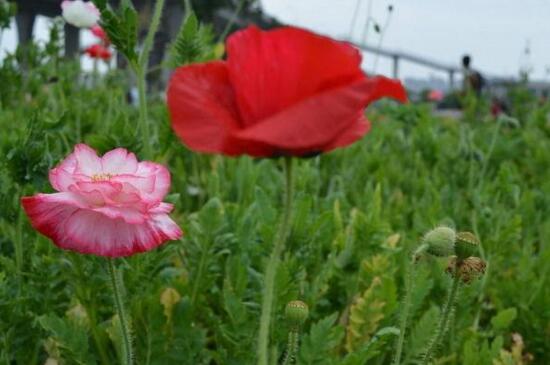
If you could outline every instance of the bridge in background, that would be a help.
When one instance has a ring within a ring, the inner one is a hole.
[[[375,54],[383,57],[388,58],[392,61],[392,78],[399,78],[400,63],[403,61],[408,62],[447,74],[449,89],[452,90],[456,88],[456,76],[462,74],[462,69],[458,66],[447,64],[423,57],[405,52],[388,50],[383,48],[371,46],[366,44],[361,44],[351,41],[349,41],[363,51]],[[497,90],[519,83],[519,79],[512,77],[504,77],[494,76],[481,72],[487,82],[487,85],[490,89]],[[529,89],[538,95],[545,93],[550,93],[550,82],[546,81],[531,81],[527,84]]]
[[[455,75],[460,74],[461,70],[459,67],[439,62],[423,57],[403,52],[387,50],[379,47],[376,47],[365,44],[360,44],[353,42],[352,43],[360,49],[366,52],[373,53],[388,58],[392,60],[392,78],[399,78],[399,66],[401,61],[405,61],[439,71],[446,73],[448,75],[449,89],[455,89]]]

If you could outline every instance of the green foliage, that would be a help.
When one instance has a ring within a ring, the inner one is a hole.
[[[300,364],[390,364],[400,309],[398,294],[403,292],[405,265],[425,232],[441,224],[460,229],[471,229],[481,240],[480,254],[489,264],[486,275],[463,290],[437,362],[458,365],[506,364],[533,355],[532,365],[550,363],[550,244],[550,195],[550,106],[531,103],[519,126],[500,122],[470,123],[434,117],[426,106],[381,104],[370,110],[372,132],[352,146],[296,163],[296,191],[292,229],[276,278],[277,293],[271,339],[273,353],[283,354],[289,329],[283,313],[287,302],[298,299],[308,304],[310,312],[302,331],[298,359]],[[59,39],[54,28],[49,45],[33,45],[7,56],[0,65],[0,326],[0,363],[43,365],[49,357],[66,364],[117,364],[119,335],[104,261],[59,250],[31,227],[20,206],[20,197],[51,190],[47,172],[69,153],[75,143],[84,141],[102,153],[120,145],[141,155],[144,138],[136,131],[137,109],[126,102],[126,76],[114,70],[97,79],[59,57]],[[119,261],[127,291],[125,296],[135,338],[137,364],[254,364],[262,288],[262,274],[276,230],[283,184],[281,161],[197,155],[184,148],[171,131],[164,102],[152,100],[149,106],[152,137],[157,141],[151,158],[170,167],[173,188],[167,200],[175,204],[174,219],[182,226],[186,237],[151,252]],[[422,257],[417,265],[404,353],[405,363],[415,364],[431,334],[448,287],[445,258]],[[187,41],[200,46],[200,26],[189,19]],[[207,50],[193,53],[185,62],[194,62],[209,54]],[[513,341],[513,332],[522,335],[524,347]],[[121,39],[122,43],[134,50],[135,42]]]
[[[498,312],[491,320],[491,324],[494,329],[498,331],[507,329],[517,317],[517,312],[516,308],[507,308],[509,309],[504,309]]]
[[[127,58],[132,65],[138,62],[138,55],[136,50],[138,33],[138,15],[130,0],[122,0],[117,10],[112,9],[106,0],[92,0],[100,11],[101,15],[100,24],[106,33],[113,46]]]
[[[90,356],[89,350],[87,330],[83,326],[69,322],[54,315],[45,315],[38,318],[40,325],[53,336],[55,346],[61,350],[61,355],[63,358],[70,359],[77,364],[87,365],[91,365],[96,363],[95,359]]]
[[[191,63],[208,61],[215,58],[215,49],[213,45],[214,35],[211,26],[201,24],[194,13],[190,13],[185,18],[178,34],[172,45],[170,56],[170,65],[175,68],[181,66]]]
[[[0,32],[4,29],[6,29],[10,27],[11,18],[16,15],[16,4],[12,2],[10,2],[6,0],[0,0]]]

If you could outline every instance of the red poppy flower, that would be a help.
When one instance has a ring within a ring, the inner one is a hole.
[[[97,38],[99,39],[107,45],[111,43],[110,42],[105,31],[104,31],[102,27],[96,24],[90,28],[91,33]]]
[[[253,26],[230,35],[227,41],[227,61],[217,61],[181,67],[176,70],[170,81],[167,94],[172,126],[179,138],[192,149],[201,152],[234,155],[246,154],[259,157],[283,155],[303,156],[328,151],[351,144],[368,132],[370,126],[364,115],[364,107],[381,97],[391,97],[400,101],[407,101],[406,93],[399,81],[381,77],[368,78],[360,68],[361,58],[359,51],[348,43],[341,42],[294,27],[286,27],[264,32]]]
[[[106,61],[110,60],[112,56],[112,52],[106,47],[100,44],[94,44],[85,49],[85,53],[90,57],[96,59],[102,59]]]

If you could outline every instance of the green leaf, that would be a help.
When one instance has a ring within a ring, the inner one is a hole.
[[[170,63],[172,67],[177,67],[192,63],[210,60],[214,58],[214,34],[211,27],[200,24],[195,14],[192,11],[185,19],[176,38],[173,43],[171,49]]]
[[[500,331],[507,329],[517,317],[517,309],[513,307],[499,311],[491,320],[491,323],[494,329]]]
[[[87,365],[96,363],[96,360],[88,353],[89,349],[88,337],[86,328],[77,325],[67,320],[61,318],[53,314],[39,316],[38,321],[45,330],[51,333],[62,350],[62,354],[67,356],[67,359],[72,359],[78,364]]]

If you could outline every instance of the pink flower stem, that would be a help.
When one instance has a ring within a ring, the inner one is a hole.
[[[290,232],[291,224],[292,203],[293,191],[293,183],[292,166],[293,162],[291,157],[285,157],[285,171],[286,181],[283,216],[275,240],[272,252],[267,265],[264,277],[264,286],[260,324],[257,353],[258,359],[258,365],[266,365],[269,363],[268,359],[269,337],[270,324],[272,317],[272,311],[274,296],[275,278],[280,261],[280,258],[284,249],[285,243]]]
[[[133,355],[131,334],[124,307],[122,297],[123,286],[115,266],[113,259],[108,259],[108,267],[113,290],[113,294],[122,334],[122,353],[123,365],[133,365]]]

